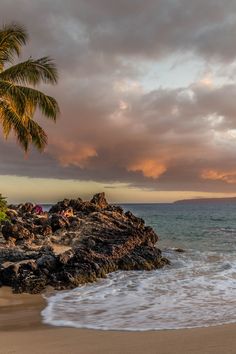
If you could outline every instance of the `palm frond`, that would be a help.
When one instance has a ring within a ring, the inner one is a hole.
[[[2,101],[0,101],[0,119],[2,122],[3,130],[5,138],[7,138],[13,129],[20,144],[27,153],[29,146],[32,143],[38,150],[42,151],[46,147],[48,139],[46,133],[42,127],[36,122],[29,117],[24,117],[24,119],[21,118],[9,105]]]
[[[28,38],[28,35],[24,27],[14,23],[12,24],[3,26],[3,27],[0,31],[0,71],[2,71],[4,66],[4,63],[8,61],[12,62],[14,58],[15,55],[19,57],[20,51],[22,46],[25,45]]]
[[[29,114],[32,116],[37,107],[46,117],[55,121],[59,113],[59,107],[56,100],[53,97],[46,95],[40,91],[32,88],[13,84],[11,82],[5,81],[0,80],[0,97],[4,98],[13,104],[17,112],[21,115]]]
[[[55,84],[57,83],[58,75],[57,69],[53,60],[48,57],[45,57],[35,60],[31,58],[24,62],[15,65],[7,69],[0,73],[0,80],[11,81],[15,83],[35,85],[41,82]]]
[[[23,148],[26,152],[28,149],[31,137],[30,136],[28,129],[27,129],[22,121],[21,117],[12,109],[10,105],[5,102],[1,100],[0,101],[0,119],[2,123],[4,135],[6,139],[7,138],[11,131],[13,129],[19,143]]]
[[[60,112],[59,107],[57,102],[53,97],[46,95],[40,91],[32,88],[20,86],[17,86],[24,95],[27,102],[36,109],[37,108],[42,112],[44,116],[55,121],[56,120],[59,113]]]
[[[46,133],[42,127],[39,124],[33,120],[29,118],[27,123],[27,127],[30,134],[32,143],[38,150],[43,151],[47,144],[48,138]]]
[[[26,103],[26,99],[25,95],[20,88],[20,87],[8,81],[6,81],[0,80],[0,97],[12,105],[18,113],[18,114],[22,115],[25,113]]]

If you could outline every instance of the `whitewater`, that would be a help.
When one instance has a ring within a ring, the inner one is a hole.
[[[96,283],[84,285],[69,291],[58,292],[46,297],[47,307],[42,311],[43,322],[51,325],[108,330],[122,330],[137,331],[188,328],[209,326],[236,322],[236,203],[214,203],[202,204],[195,203],[187,205],[173,204],[149,204],[127,205],[123,206],[126,210],[130,210],[138,216],[143,217],[147,223],[155,229],[160,238],[158,245],[163,251],[163,255],[171,261],[171,265],[159,270],[148,272],[142,271],[116,272],[101,280]],[[182,248],[185,252],[176,252],[176,248]]]

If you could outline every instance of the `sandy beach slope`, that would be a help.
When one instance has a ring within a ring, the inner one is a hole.
[[[41,324],[40,311],[45,305],[41,296],[32,296],[27,294],[21,295],[13,295],[10,290],[1,287],[0,292],[0,354],[108,354],[193,354],[197,353],[206,354],[236,354],[236,325],[229,325],[206,328],[166,331],[134,332],[105,331],[83,330],[68,328],[57,328],[48,326]]]

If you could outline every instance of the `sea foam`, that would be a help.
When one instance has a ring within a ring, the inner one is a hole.
[[[138,331],[185,328],[201,327],[236,322],[236,252],[228,254],[217,252],[199,252],[193,249],[180,254],[168,249],[164,255],[170,259],[172,264],[164,269],[148,272],[117,272],[109,275],[107,279],[100,280],[96,283],[84,285],[70,291],[60,292],[46,298],[48,305],[42,312],[43,322],[56,326],[65,326],[106,330],[121,330]]]

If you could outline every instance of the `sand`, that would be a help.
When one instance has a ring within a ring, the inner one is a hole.
[[[25,295],[13,295],[9,289],[0,288],[0,354],[108,354],[191,354],[195,353],[208,354],[236,354],[236,325],[228,325],[205,328],[181,330],[165,331],[131,332],[109,331],[84,330],[69,328],[57,328],[44,325],[41,322],[40,311],[45,305],[43,298],[41,296],[24,294]]]

